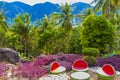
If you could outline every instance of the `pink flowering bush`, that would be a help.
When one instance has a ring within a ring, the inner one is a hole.
[[[57,61],[61,64],[60,65],[66,68],[66,71],[71,71],[72,67],[72,63],[77,59],[82,59],[83,56],[78,54],[62,54],[58,55],[43,55],[36,58],[35,58],[33,62],[19,63],[17,68],[15,70],[15,67],[12,71],[12,75],[14,76],[28,78],[32,79],[33,78],[38,78],[44,76],[46,73],[47,75],[49,71],[49,67],[52,62]]]
[[[72,70],[72,63],[66,61],[63,61],[59,62],[61,66],[65,67],[67,72]]]
[[[0,64],[0,77],[3,76],[7,75],[6,74],[6,71],[5,73],[6,69],[6,66],[2,64]]]
[[[23,64],[21,63],[18,64],[18,68],[13,70],[13,75],[15,75],[19,77],[32,78],[38,78],[43,76],[48,73],[47,69],[44,68],[40,66],[36,66],[32,63],[30,62],[28,62]]]
[[[77,59],[82,59],[83,57],[83,55],[79,54],[63,54],[63,58],[64,56],[63,61],[67,61],[72,63]]]
[[[34,62],[32,63],[36,66],[39,66],[37,65],[42,66],[48,65],[53,59],[53,56],[51,55],[46,55],[44,56],[35,58]]]

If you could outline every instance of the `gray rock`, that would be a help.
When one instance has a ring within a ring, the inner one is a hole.
[[[22,58],[19,60],[21,63],[31,62],[29,60]]]
[[[14,64],[20,61],[18,60],[20,59],[18,54],[19,53],[14,50],[9,48],[0,48],[0,61],[6,61]]]

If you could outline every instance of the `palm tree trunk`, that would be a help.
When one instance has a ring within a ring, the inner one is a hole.
[[[25,49],[24,53],[25,51],[25,56],[27,56],[26,50],[27,52],[26,47],[27,49],[27,43],[25,41]]]

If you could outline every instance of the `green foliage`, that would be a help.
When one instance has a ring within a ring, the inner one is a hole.
[[[95,48],[85,48],[82,50],[82,54],[84,54],[86,56],[92,56],[96,57],[99,56],[99,50]]]
[[[74,30],[71,31],[70,37],[71,35],[70,44],[70,48],[69,52],[72,53],[81,53],[82,47],[80,43],[80,38],[79,40],[80,34],[79,35],[80,29],[80,27],[76,27],[72,29]]]
[[[55,53],[63,52],[67,53],[68,50],[66,49],[69,47],[69,43],[66,43],[69,41],[67,37],[67,33],[65,33],[65,30],[59,31],[62,29],[60,28],[55,28],[51,26],[48,27],[48,28],[44,30],[44,32],[40,34],[39,38],[38,42],[39,40],[39,44],[40,52],[43,53],[49,54],[50,53],[54,54]]]
[[[96,62],[96,58],[92,56],[86,56],[85,55],[84,60],[87,61],[89,66],[94,66],[94,65]]]
[[[105,51],[110,44],[111,47],[114,43],[115,35],[115,28],[113,26],[108,20],[101,16],[95,16],[91,15],[87,17],[83,23],[83,27],[82,27],[81,31],[80,35],[81,34],[80,38],[81,42],[83,48],[89,47],[98,48],[99,50],[103,50]]]
[[[96,13],[97,12],[102,9],[102,12],[103,16],[104,16],[109,19],[111,18],[115,18],[114,17],[115,14],[119,14],[120,4],[120,0],[93,0],[93,2],[91,2],[96,4],[93,11]]]
[[[65,3],[65,5],[62,4],[59,9],[60,9],[60,13],[58,13],[56,12],[51,15],[52,16],[54,16],[55,22],[56,23],[60,25],[62,27],[67,31],[71,30],[72,28],[72,20],[74,17],[73,13],[72,15],[72,10],[69,4],[67,3]]]
[[[3,11],[2,13],[0,9],[0,47],[6,47],[7,46],[6,41],[6,40],[5,36],[8,29],[8,27],[5,21],[6,19],[3,13]]]
[[[115,15],[117,16],[110,21],[115,25],[116,31],[116,36],[115,41],[116,43],[115,48],[119,50],[120,48],[120,15]]]
[[[53,52],[51,50],[55,48],[51,45],[54,45],[53,40],[54,42],[54,38],[56,34],[54,33],[56,32],[55,28],[51,27],[53,26],[48,26],[48,28],[44,30],[44,32],[39,35],[39,41],[38,39],[39,44],[40,52],[43,53],[47,54]]]
[[[116,56],[114,55],[119,55],[120,53],[120,51],[118,49],[117,51],[113,51],[109,54],[105,54],[101,56],[105,58]]]
[[[85,11],[80,15],[76,15],[72,14],[72,10],[69,4],[66,3],[65,5],[61,5],[60,8],[60,12],[58,13],[54,13],[50,16],[46,16],[42,19],[36,21],[39,23],[31,22],[31,17],[30,15],[26,13],[17,15],[12,21],[15,21],[12,23],[10,23],[9,29],[7,26],[6,19],[2,12],[2,14],[0,14],[0,47],[7,47],[12,48],[21,53],[20,56],[25,58],[31,56],[37,56],[41,54],[41,53],[46,54],[54,54],[63,52],[64,53],[81,53],[82,48],[85,48],[90,47],[99,49],[100,51],[103,50],[107,52],[107,48],[109,45],[113,47],[115,46],[114,42],[115,36],[116,38],[115,33],[114,26],[107,20],[104,17],[100,16],[92,16],[92,9],[88,9]],[[119,21],[120,23],[118,16],[120,15],[116,15],[116,18],[114,18],[112,23],[116,22],[115,23],[115,26],[117,35],[116,42],[118,42],[118,49],[119,47],[119,35]],[[72,27],[72,21],[74,17],[79,17],[83,19],[81,20],[84,20],[82,27],[77,25],[75,26],[77,27]],[[87,54],[86,52],[85,55],[96,56],[98,55],[97,50],[95,52],[94,48],[92,51],[87,50]],[[1,13],[1,9],[0,11]]]
[[[20,44],[19,39],[18,41],[19,37],[18,35],[14,35],[14,33],[13,32],[9,30],[10,31],[7,31],[5,36],[6,40],[7,46],[14,49],[15,50],[20,51],[24,49],[22,44]]]
[[[120,54],[120,50],[117,50],[116,53],[119,54]]]
[[[26,56],[27,54],[27,46],[29,43],[30,36],[29,35],[31,31],[31,29],[33,26],[32,27],[30,20],[31,22],[29,14],[26,13],[22,15],[21,14],[17,16],[14,20],[14,24],[12,24],[11,29],[12,32],[18,36],[18,40],[20,40],[20,44],[22,44],[24,48],[24,52]]]
[[[24,53],[20,53],[18,54],[21,59],[28,61],[33,61],[34,59],[34,57],[32,56],[25,56]]]

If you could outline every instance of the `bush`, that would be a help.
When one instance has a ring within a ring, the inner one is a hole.
[[[17,69],[13,68],[12,73],[13,73],[12,76],[22,77],[25,78],[29,78],[29,80],[33,80],[33,78],[39,78],[47,74],[48,74],[48,70],[45,68],[41,66],[32,65],[34,64],[30,62],[25,62],[27,63],[22,63],[24,64],[20,63],[18,64],[18,68]]]
[[[99,50],[95,48],[85,48],[82,50],[82,54],[86,56],[92,56],[97,57],[99,54]]]
[[[108,48],[108,46],[113,47],[114,44],[115,46],[115,36],[116,38],[115,31],[115,27],[105,18],[101,16],[95,16],[91,15],[87,17],[86,17],[82,25],[82,27],[80,33],[81,34],[80,37],[81,42],[80,42],[82,46],[82,48],[91,47],[98,48],[100,50],[104,50],[102,51],[106,52]]]
[[[110,64],[114,67],[116,71],[120,71],[120,55],[115,55],[117,56],[114,56],[106,58],[101,58],[97,59],[97,61],[95,65],[99,67],[101,67],[105,64]]]
[[[94,66],[96,62],[96,58],[94,57],[85,56],[84,59],[84,60],[88,62],[89,67]]]

